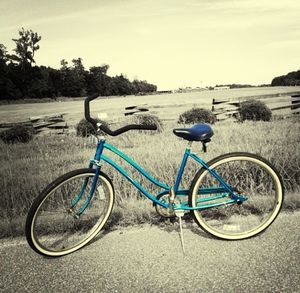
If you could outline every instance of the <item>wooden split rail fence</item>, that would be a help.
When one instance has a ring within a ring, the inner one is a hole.
[[[25,121],[15,122],[0,123],[0,128],[5,129],[7,129],[18,126],[26,126],[35,128],[38,133],[57,133],[55,134],[67,133],[69,128],[67,123],[64,119],[64,117],[63,116],[67,113],[63,113],[59,114],[52,114],[39,116],[29,117],[29,119]]]
[[[262,101],[269,107],[272,112],[282,110],[287,110],[284,116],[292,114],[300,114],[300,93],[295,93],[288,96],[287,95],[281,96],[280,95],[268,96],[245,97],[225,99],[226,98],[213,99],[212,106],[212,112],[216,115],[217,121],[223,121],[236,120],[239,115],[239,109],[241,102],[252,99]]]

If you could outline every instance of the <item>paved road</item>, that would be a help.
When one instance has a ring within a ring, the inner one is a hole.
[[[300,226],[300,211],[292,214],[281,214],[275,222],[265,233],[252,239],[235,242],[217,240],[209,237],[198,229],[191,227],[184,229],[186,248],[186,255],[182,253],[178,232],[155,227],[146,226],[127,229],[112,232],[100,237],[95,241],[81,250],[67,256],[55,259],[42,257],[34,253],[22,239],[0,241],[0,292],[257,292],[300,292],[299,236]]]

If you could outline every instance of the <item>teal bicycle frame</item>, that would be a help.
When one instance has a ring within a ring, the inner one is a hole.
[[[191,152],[190,148],[190,144],[185,150],[181,164],[173,187],[159,181],[153,177],[141,167],[136,162],[119,150],[106,142],[104,138],[100,138],[97,147],[94,159],[90,160],[89,168],[94,167],[96,172],[89,195],[84,205],[80,209],[77,215],[80,216],[88,206],[93,196],[97,183],[98,178],[100,174],[101,164],[102,161],[107,163],[119,172],[143,194],[155,204],[159,205],[165,208],[170,208],[170,203],[160,200],[163,195],[170,194],[173,188],[175,196],[186,196],[189,194],[189,190],[179,188],[186,165],[189,157],[193,159],[206,169],[214,177],[220,182],[220,186],[216,187],[204,188],[199,188],[199,194],[214,194],[214,196],[197,199],[197,207],[190,207],[187,202],[185,202],[178,204],[173,203],[171,208],[175,211],[178,210],[188,210],[205,209],[227,204],[245,201],[247,198],[244,196],[238,195],[234,192],[233,188],[229,185],[218,175],[216,171],[212,169],[195,153]],[[114,161],[102,153],[105,149],[119,156],[133,167],[146,178],[155,185],[163,189],[163,190],[155,196],[150,193],[134,179],[130,177],[126,171]],[[82,196],[89,180],[87,177],[78,196],[71,204],[71,209],[78,203]],[[206,203],[214,200],[227,197],[228,199],[221,202],[213,203]]]

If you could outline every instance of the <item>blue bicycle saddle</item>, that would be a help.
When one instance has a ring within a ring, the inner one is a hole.
[[[213,136],[213,131],[211,127],[207,124],[197,124],[189,128],[187,128],[173,129],[173,133],[177,136],[180,137],[189,141],[205,141],[209,139]]]

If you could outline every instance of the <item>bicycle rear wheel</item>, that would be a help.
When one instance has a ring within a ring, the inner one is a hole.
[[[66,174],[60,177],[46,187],[33,203],[28,214],[26,222],[25,231],[27,240],[31,248],[38,253],[47,256],[61,256],[75,251],[82,247],[95,237],[102,228],[108,219],[113,207],[114,199],[114,193],[113,186],[110,179],[104,173],[100,172],[94,194],[87,208],[78,216],[81,207],[87,202],[87,198],[90,192],[95,175],[95,169],[79,169]]]
[[[206,205],[206,208],[193,211],[195,220],[202,229],[216,237],[223,239],[234,240],[249,238],[262,232],[275,220],[282,206],[284,194],[282,181],[278,173],[275,169],[268,161],[261,157],[253,154],[245,153],[232,153],[230,154],[222,155],[210,161],[208,164],[210,168],[215,170],[223,179],[228,184],[240,195],[247,198],[245,201],[228,204],[221,204],[232,199],[230,194],[223,189],[219,181],[203,168],[197,173],[191,185],[189,199],[190,206],[195,207]],[[209,188],[220,189],[218,191],[210,192]],[[220,206],[208,207],[214,205],[220,204]]]

